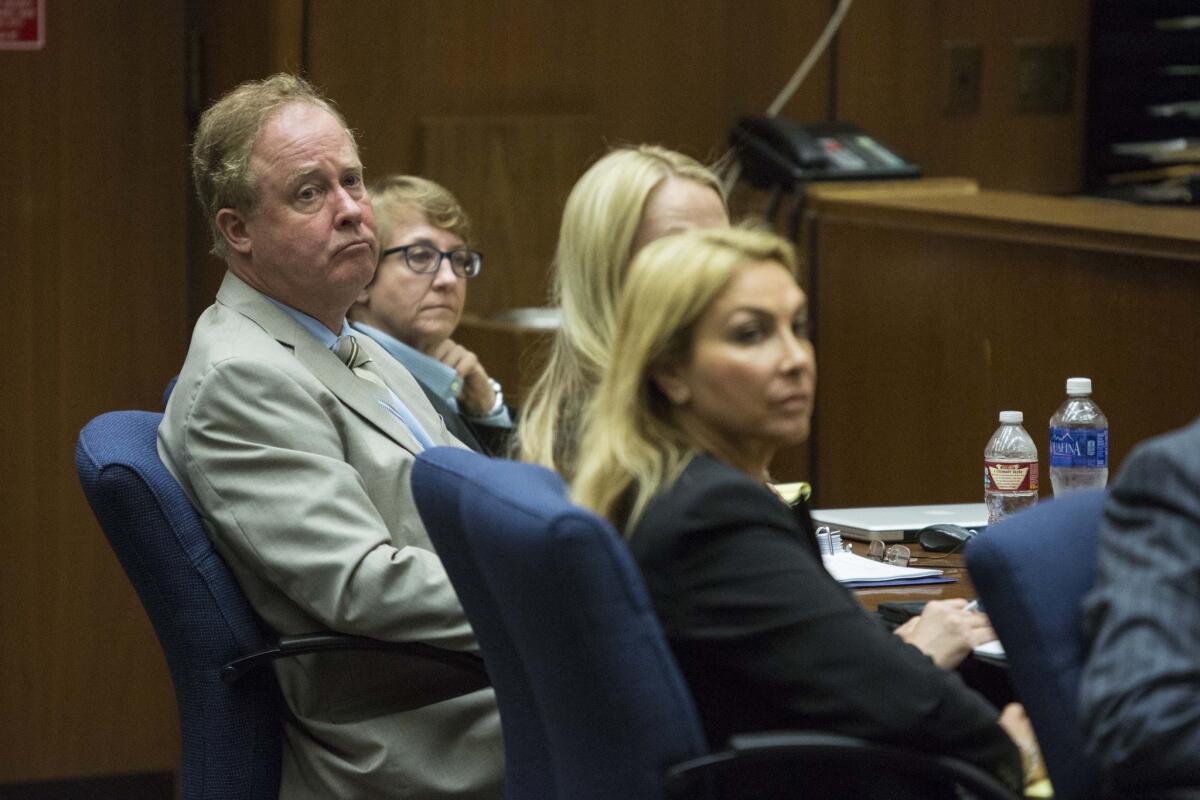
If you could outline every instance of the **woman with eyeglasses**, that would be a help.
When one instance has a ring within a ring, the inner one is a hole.
[[[612,354],[587,411],[572,491],[574,500],[608,518],[625,533],[667,637],[697,703],[711,746],[720,747],[737,732],[815,728],[955,756],[987,770],[1015,789],[1022,785],[1022,750],[1029,753],[1031,771],[1037,750],[1028,721],[1019,705],[1000,712],[951,672],[868,617],[853,596],[824,571],[806,507],[789,508],[770,486],[766,470],[776,449],[808,438],[817,367],[807,332],[807,299],[794,279],[795,259],[789,243],[769,233],[715,228],[686,232],[652,242],[633,259],[618,305]],[[864,769],[862,791],[879,783]],[[897,788],[884,796],[927,796]]]
[[[381,245],[379,262],[372,282],[363,290],[349,315],[355,329],[373,338],[411,372],[455,436],[477,451],[498,455],[506,449],[513,422],[498,383],[490,378],[476,355],[451,339],[463,313],[468,280],[479,274],[483,256],[469,247],[469,220],[458,200],[446,189],[433,181],[414,176],[392,175],[369,189]]]

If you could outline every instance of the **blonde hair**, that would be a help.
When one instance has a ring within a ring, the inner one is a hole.
[[[755,262],[776,261],[795,274],[796,258],[789,242],[767,231],[739,229],[698,229],[662,238],[646,246],[633,260],[618,307],[612,356],[586,412],[576,472],[571,491],[574,500],[631,531],[654,495],[674,481],[696,451],[675,421],[671,404],[651,376],[656,367],[686,363],[691,356],[695,327],[701,317],[741,269]]]
[[[369,189],[377,227],[377,235],[381,251],[390,239],[395,219],[404,207],[411,206],[423,214],[433,226],[450,232],[467,244],[470,238],[470,220],[459,201],[448,189],[433,181],[422,177],[409,175],[390,175],[372,184]]]
[[[248,213],[254,210],[259,200],[257,183],[250,167],[252,149],[262,130],[273,116],[286,106],[295,103],[308,103],[328,112],[340,123],[356,150],[354,135],[331,101],[324,97],[306,79],[290,74],[278,73],[262,80],[244,82],[233,89],[203,112],[194,136],[191,153],[191,167],[196,192],[210,229],[213,243],[212,254],[222,258],[229,254],[227,243],[216,222],[217,213],[224,208],[234,208]]]
[[[715,173],[688,156],[651,144],[614,149],[589,168],[572,189],[565,206],[556,253],[552,303],[561,309],[561,324],[553,342],[548,362],[525,402],[517,435],[518,457],[548,466],[568,477],[573,473],[580,415],[607,363],[616,325],[616,301],[626,277],[634,240],[648,195],[668,177],[688,179],[712,188],[725,204],[724,190]]]

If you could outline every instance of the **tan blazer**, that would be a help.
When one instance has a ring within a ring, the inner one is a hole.
[[[379,404],[370,388],[303,327],[239,278],[227,273],[214,304],[198,320],[186,360],[159,431],[159,455],[201,513],[207,530],[255,609],[281,635],[327,630],[397,641],[419,641],[454,650],[476,649],[473,635],[414,505],[408,475],[420,446],[405,425]],[[281,798],[499,798],[502,794],[503,751],[494,694],[490,689],[405,712],[406,677],[388,653],[348,652],[280,660],[275,667],[292,718],[286,723]],[[358,339],[375,361],[374,367],[437,443],[457,445],[411,375],[367,336]]]

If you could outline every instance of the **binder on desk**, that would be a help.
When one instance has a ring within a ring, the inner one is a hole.
[[[825,568],[837,581],[848,588],[859,588],[932,583],[954,582],[953,578],[945,577],[940,569],[926,568],[900,567],[866,558],[849,552],[837,552],[832,554],[824,553],[822,557]]]

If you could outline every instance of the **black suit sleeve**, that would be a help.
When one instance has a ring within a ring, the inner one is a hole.
[[[463,416],[462,421],[471,431],[480,445],[480,451],[489,456],[501,458],[509,457],[512,437],[516,427],[516,413],[511,407],[507,409],[514,422],[513,427],[502,427],[494,425],[488,425],[479,421]]]
[[[423,383],[418,383],[433,407],[443,419],[448,431],[460,441],[472,450],[494,457],[507,457],[513,428],[490,426],[469,418],[450,407],[445,400]],[[509,409],[511,417],[513,412]]]
[[[826,571],[787,509],[764,488],[749,480],[696,474],[704,470],[690,468],[671,493],[653,505],[630,539],[665,629],[699,705],[711,741],[720,745],[729,734],[756,729],[802,728],[823,729],[960,757],[984,768],[1015,787],[1022,785],[1017,749],[997,724],[997,712],[983,698],[964,686],[956,674],[940,670],[926,655],[882,629]]]

